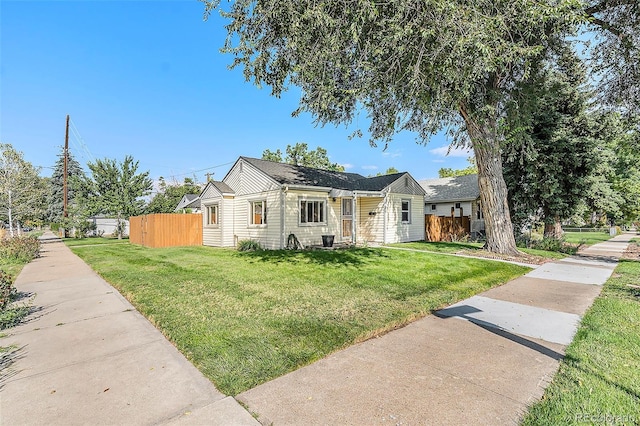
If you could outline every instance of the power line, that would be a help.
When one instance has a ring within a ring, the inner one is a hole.
[[[167,178],[173,178],[194,174],[200,172],[209,170],[229,165],[235,163],[235,161],[231,161],[226,163],[201,169],[188,172],[185,173],[168,175]]]
[[[71,131],[78,144],[74,143],[76,146],[80,152],[80,150],[87,154],[89,161],[93,162],[94,158],[84,140],[80,134],[72,119],[71,122]]]

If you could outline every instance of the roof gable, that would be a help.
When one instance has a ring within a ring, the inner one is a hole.
[[[230,186],[223,182],[217,181],[209,181],[205,186],[199,197],[205,199],[219,197],[225,194],[235,194],[235,192]]]
[[[461,201],[476,200],[480,195],[477,173],[463,176],[422,180],[418,182],[423,188],[426,194],[425,199],[426,202],[435,202]]]

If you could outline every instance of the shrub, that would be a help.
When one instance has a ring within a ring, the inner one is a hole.
[[[11,299],[11,298],[15,292],[15,288],[13,286],[13,279],[11,275],[0,269],[0,311],[4,311]]]
[[[539,240],[525,238],[521,238],[516,241],[518,247],[524,247],[541,250],[550,251],[568,254],[575,254],[579,248],[579,244],[578,246],[568,243],[562,239],[546,238]]]
[[[239,241],[237,246],[237,250],[242,252],[251,251],[257,251],[262,250],[262,248],[259,242],[251,239],[246,239],[248,240],[243,240]]]
[[[22,236],[7,239],[0,241],[0,257],[11,260],[15,260],[23,263],[27,263],[39,256],[40,243],[36,236]]]

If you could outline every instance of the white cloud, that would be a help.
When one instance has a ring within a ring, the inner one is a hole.
[[[436,155],[444,157],[446,156],[453,157],[464,157],[464,158],[468,157],[473,156],[473,151],[469,148],[455,148],[448,146],[443,146],[429,150],[430,153]]]
[[[383,154],[382,155],[386,157],[396,158],[401,156],[402,155],[400,151],[391,152],[385,151],[381,153]]]
[[[378,168],[378,166],[372,165],[367,165],[360,167],[365,170],[377,170]]]
[[[345,168],[345,170],[351,169],[355,166],[349,163],[345,163],[340,165]]]

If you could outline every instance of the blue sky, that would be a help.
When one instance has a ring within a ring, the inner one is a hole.
[[[214,172],[214,179],[222,179],[238,156],[260,157],[264,149],[284,149],[289,143],[306,142],[312,148],[320,146],[327,150],[332,161],[345,165],[348,171],[367,175],[385,171],[390,166],[409,172],[417,179],[436,177],[439,167],[467,167],[467,153],[456,152],[445,157],[447,142],[443,136],[434,137],[427,146],[416,144],[414,133],[400,133],[386,149],[370,147],[367,137],[349,140],[348,136],[357,128],[368,129],[366,113],[349,127],[328,125],[323,128],[314,126],[312,116],[290,117],[301,95],[294,87],[280,99],[271,97],[269,87],[259,89],[244,80],[241,70],[227,70],[232,57],[219,53],[225,38],[224,20],[215,14],[207,21],[203,21],[203,4],[195,0],[155,1],[35,1],[1,0],[0,8],[0,141],[11,144],[36,166],[44,167],[41,174],[48,177],[64,142],[65,117],[69,113],[72,124],[70,149],[82,165],[99,157],[121,159],[131,154],[152,177],[181,181],[186,176],[205,181],[205,172]]]

